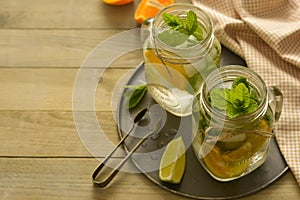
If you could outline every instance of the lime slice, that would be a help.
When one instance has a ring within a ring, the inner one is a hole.
[[[181,136],[177,138],[168,143],[164,152],[161,159],[159,173],[159,179],[162,181],[175,184],[180,183],[181,180],[185,169],[185,152],[186,150],[184,142]]]

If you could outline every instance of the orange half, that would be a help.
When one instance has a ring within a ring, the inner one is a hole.
[[[141,24],[146,20],[146,19],[155,17],[156,14],[163,8],[169,5],[174,4],[174,0],[142,0],[139,4],[135,12],[135,16],[134,17],[137,22]]]

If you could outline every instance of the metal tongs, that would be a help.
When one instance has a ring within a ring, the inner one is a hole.
[[[166,117],[164,117],[165,111],[162,113],[157,114],[159,113],[153,114],[156,115],[151,117],[152,114],[150,112],[150,124],[148,125],[152,125],[151,120],[155,118],[153,128],[150,128],[150,131],[147,131],[147,132],[128,153],[124,158],[116,167],[112,169],[108,176],[106,177],[102,180],[101,181],[97,180],[98,177],[102,175],[101,172],[104,167],[108,162],[112,156],[116,151],[124,142],[126,139],[132,132],[137,125],[148,117],[149,113],[149,109],[145,108],[138,112],[134,119],[134,123],[130,129],[124,136],[116,146],[104,159],[93,172],[92,177],[94,185],[99,187],[102,188],[106,187],[113,179],[117,174],[125,163],[144,141],[150,136],[154,134],[159,132],[162,126],[163,122]],[[161,107],[153,106],[152,105],[151,110],[157,110],[157,107],[160,111],[164,111]]]

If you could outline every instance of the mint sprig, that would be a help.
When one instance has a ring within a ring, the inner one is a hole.
[[[162,17],[163,17],[164,22],[173,30],[181,33],[188,37],[185,38],[187,39],[190,36],[192,35],[199,41],[203,40],[203,33],[201,27],[200,29],[200,24],[197,19],[197,15],[193,11],[189,10],[185,18],[181,18],[177,16],[168,13],[164,13]]]
[[[210,97],[211,105],[216,108],[222,111],[226,111],[226,115],[230,118],[234,118],[239,116],[245,114],[251,113],[257,109],[259,104],[259,100],[257,94],[254,90],[251,90],[250,85],[246,79],[245,77],[240,77],[236,79],[235,79],[232,85],[231,89],[225,88],[219,88],[213,89],[210,93]]]

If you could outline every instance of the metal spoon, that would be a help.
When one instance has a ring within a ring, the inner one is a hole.
[[[92,177],[94,185],[103,188],[107,186],[112,180],[115,176],[117,174],[128,159],[137,149],[148,137],[157,131],[161,126],[161,120],[158,121],[155,126],[153,130],[149,132],[143,137],[139,140],[139,141],[133,148],[125,157],[111,172],[103,181],[99,181],[98,182],[97,177],[102,174],[100,173],[103,168],[118,148],[121,144],[123,144],[125,140],[136,126],[139,122],[143,121],[148,114],[148,110],[149,109],[145,108],[142,110],[135,116],[133,125],[128,132],[120,141],[117,145],[105,158],[98,166],[94,171],[92,175]]]

